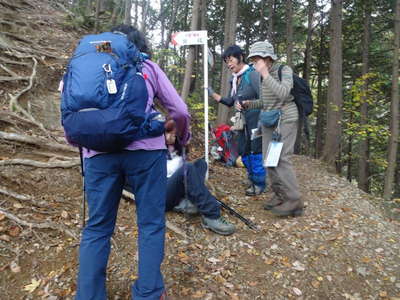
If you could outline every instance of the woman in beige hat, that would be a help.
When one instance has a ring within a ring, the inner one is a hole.
[[[280,140],[283,144],[281,155],[277,167],[269,167],[268,170],[271,185],[274,195],[265,205],[264,208],[279,216],[300,216],[303,212],[303,203],[294,171],[290,160],[290,156],[293,152],[296,138],[298,122],[298,110],[293,97],[290,92],[293,86],[293,70],[288,66],[284,66],[281,70],[281,80],[279,77],[278,72],[280,65],[277,61],[277,57],[271,44],[267,41],[260,41],[251,45],[248,58],[252,61],[255,69],[260,73],[262,80],[260,95],[260,99],[255,101],[247,101],[243,102],[243,108],[248,109],[260,108],[263,111],[280,110],[281,113],[280,122],[270,127],[261,124],[262,132],[262,139],[263,157],[265,159],[268,146],[272,139],[273,132],[278,128],[281,136]]]

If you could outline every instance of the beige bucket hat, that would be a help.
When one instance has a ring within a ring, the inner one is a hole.
[[[248,58],[259,56],[263,58],[270,57],[274,60],[277,60],[277,57],[275,53],[274,54],[274,49],[271,43],[270,43],[266,40],[264,41],[260,41],[255,43],[250,46]]]

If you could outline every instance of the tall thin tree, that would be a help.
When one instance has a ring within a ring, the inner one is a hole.
[[[195,55],[195,50],[194,46],[190,46],[188,50],[188,54],[185,67],[185,72],[182,90],[181,92],[181,96],[184,100],[188,97],[190,89],[193,69],[194,65]],[[190,30],[194,31],[198,29],[200,14],[200,0],[193,0],[192,15]]]
[[[366,138],[360,141],[359,148],[358,175],[358,187],[366,192],[370,191],[369,190],[369,145],[368,136]],[[363,27],[364,27],[363,33],[362,66],[362,76],[365,76],[369,71],[369,56],[370,34],[371,12],[371,4],[369,0],[364,0],[364,7],[363,11],[364,15]],[[368,104],[367,100],[368,86],[368,81],[369,80],[365,79],[362,89],[361,105],[360,110],[360,116],[361,120],[360,123],[361,127],[366,126],[368,118]]]
[[[287,63],[292,69],[293,67],[293,4],[292,0],[286,0],[286,49]]]
[[[343,101],[342,86],[342,27],[342,0],[331,0],[330,23],[331,28],[330,45],[329,51],[330,55],[329,74],[328,99],[327,112],[327,123],[325,143],[322,158],[330,166],[334,167],[340,150],[340,146],[342,130],[342,124],[341,126]]]
[[[395,5],[394,22],[394,43],[392,69],[392,87],[391,94],[392,92],[391,108],[390,135],[388,147],[388,166],[385,173],[384,188],[384,193],[383,195],[385,199],[390,199],[393,192],[394,178],[396,167],[396,158],[398,146],[399,132],[399,64],[400,30],[400,0],[397,0]]]
[[[226,0],[225,13],[224,39],[223,48],[225,49],[229,46],[235,43],[236,26],[237,18],[237,14],[238,0]],[[221,88],[221,95],[227,95],[229,90],[229,84],[228,79],[230,75],[230,72],[223,63],[222,65]],[[227,123],[229,115],[229,109],[225,105],[219,104],[218,107],[217,124]]]
[[[132,24],[131,15],[132,0],[125,0],[125,11],[124,20],[124,24],[129,25],[131,25]]]

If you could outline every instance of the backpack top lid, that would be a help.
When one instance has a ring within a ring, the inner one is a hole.
[[[96,52],[106,52],[111,53],[117,56],[121,60],[127,63],[139,64],[139,63],[143,62],[143,58],[140,52],[133,43],[129,41],[125,34],[121,33],[103,32],[105,33],[87,35],[82,38],[79,43],[74,52],[72,59],[89,53]]]

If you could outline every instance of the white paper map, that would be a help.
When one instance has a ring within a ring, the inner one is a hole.
[[[266,158],[264,161],[264,167],[277,167],[278,163],[279,163],[280,155],[282,150],[283,144],[282,142],[271,141],[268,147]]]

